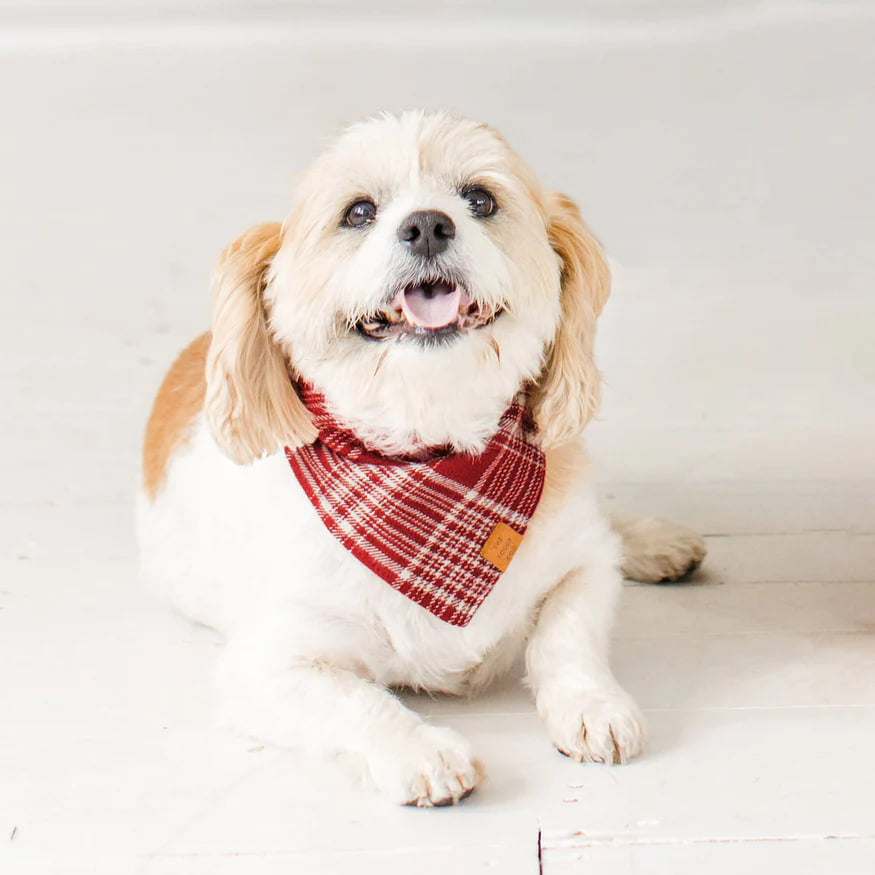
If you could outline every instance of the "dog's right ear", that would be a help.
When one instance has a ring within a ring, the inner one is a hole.
[[[265,223],[248,230],[225,249],[213,274],[212,285],[214,304],[211,342],[207,354],[205,412],[209,428],[220,449],[234,461],[244,465],[285,445],[295,448],[314,441],[317,433],[292,383],[285,356],[272,337],[265,308],[264,293],[267,271],[280,246],[282,227],[280,223]]]

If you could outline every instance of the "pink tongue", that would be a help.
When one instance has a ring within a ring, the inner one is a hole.
[[[423,286],[410,288],[400,293],[396,299],[396,306],[400,306],[404,315],[409,323],[414,326],[430,329],[442,328],[457,321],[461,299],[461,290],[457,287],[451,287],[444,283],[435,283]]]

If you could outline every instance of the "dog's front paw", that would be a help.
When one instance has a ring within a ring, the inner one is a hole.
[[[554,746],[562,753],[580,762],[622,764],[641,753],[644,747],[645,734],[643,717],[635,701],[620,688],[610,690],[596,689],[570,694],[556,693],[539,696],[539,712],[548,729]]]
[[[383,752],[369,758],[371,775],[378,788],[390,798],[399,804],[421,807],[445,806],[455,804],[468,796],[486,775],[482,765],[473,755],[470,745],[464,737],[450,729],[421,724],[412,732],[398,739]]]

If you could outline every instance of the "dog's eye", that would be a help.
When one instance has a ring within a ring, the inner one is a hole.
[[[344,216],[343,224],[347,226],[357,228],[368,224],[376,219],[377,207],[373,202],[367,199],[363,199],[352,204],[347,210]]]
[[[494,214],[497,208],[494,197],[485,189],[481,187],[475,187],[465,191],[463,195],[468,202],[473,215],[482,218],[488,217]]]

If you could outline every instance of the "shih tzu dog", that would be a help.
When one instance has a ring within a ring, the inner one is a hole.
[[[608,667],[609,634],[622,575],[649,582],[680,577],[703,560],[701,537],[665,519],[608,521],[599,510],[580,433],[599,405],[599,375],[592,357],[596,320],[609,294],[610,276],[603,254],[569,198],[544,189],[496,130],[439,112],[376,117],[348,129],[303,175],[286,222],[263,224],[244,233],[224,251],[215,273],[212,329],[181,352],[158,393],[146,433],[138,524],[144,576],[186,613],[227,638],[218,674],[222,715],[230,725],[267,742],[358,756],[377,787],[398,803],[427,806],[455,803],[475,789],[485,771],[463,736],[425,722],[395,697],[393,686],[467,695],[480,690],[525,654],[526,679],[553,746],[579,762],[622,763],[642,751],[643,716]]]

